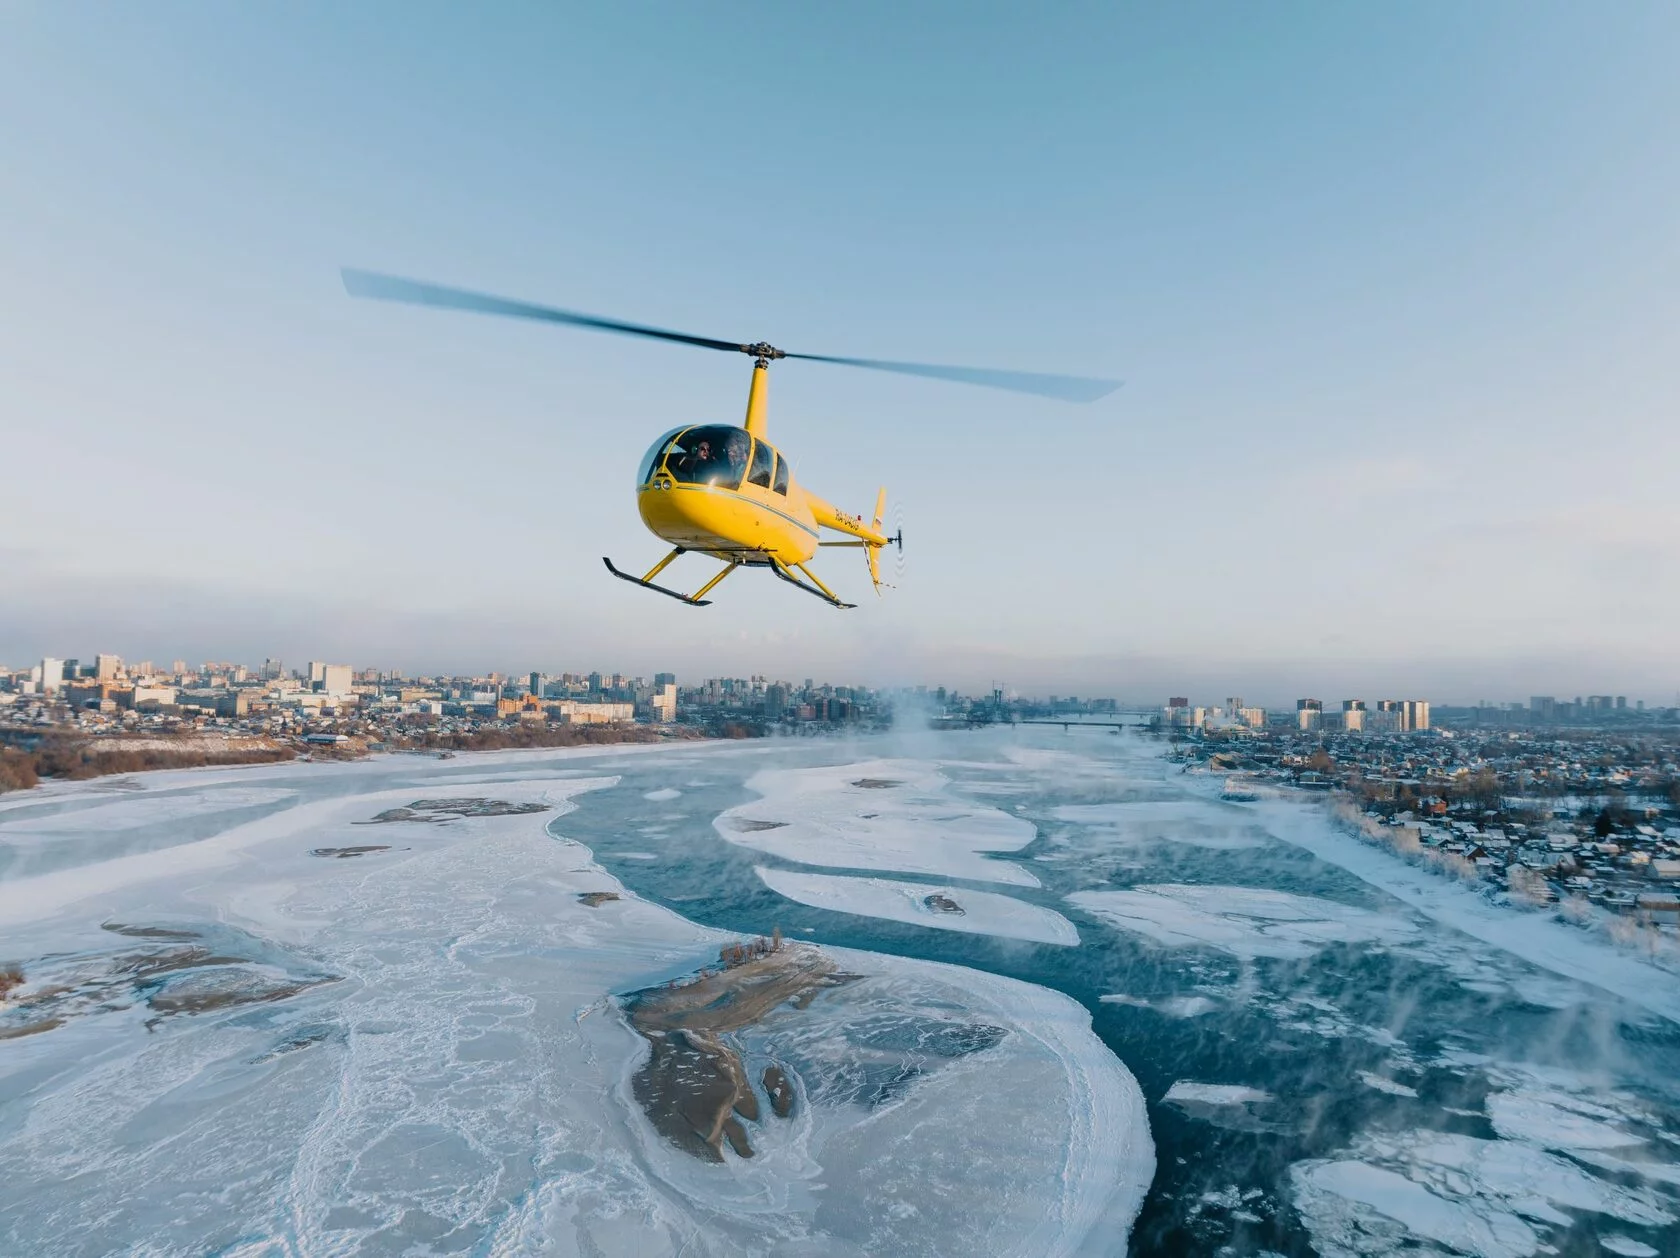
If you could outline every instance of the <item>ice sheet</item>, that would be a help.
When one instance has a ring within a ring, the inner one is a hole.
[[[944,930],[1076,947],[1080,940],[1074,925],[1057,912],[1007,896],[963,888],[885,879],[822,874],[759,866],[758,877],[771,889],[788,898],[813,907]],[[959,907],[961,911],[942,910],[928,903],[933,895]]]
[[[728,810],[715,819],[714,826],[726,840],[793,862],[830,867],[914,873],[1033,887],[1041,885],[1033,874],[1017,864],[988,858],[984,853],[1017,851],[1033,841],[1037,831],[1031,822],[958,797],[942,774],[923,761],[881,760],[818,768],[765,770],[750,778],[747,785],[763,798]]]
[[[1114,927],[1136,933],[1168,947],[1212,946],[1240,957],[1304,958],[1333,943],[1406,941],[1416,937],[1416,928],[1404,919],[1319,898],[1250,887],[1160,884],[1139,886],[1127,890],[1075,892],[1067,900]]]
[[[704,1165],[664,1145],[620,1089],[643,1044],[619,1018],[607,994],[659,983],[714,960],[730,939],[633,896],[563,834],[567,800],[613,779],[554,779],[552,756],[496,759],[530,774],[473,792],[554,806],[548,812],[422,824],[358,825],[388,807],[456,792],[466,756],[428,768],[427,763],[285,766],[290,808],[189,844],[98,863],[64,876],[0,882],[0,952],[43,981],[58,967],[120,969],[135,948],[163,947],[148,936],[114,937],[102,923],[179,931],[236,931],[270,949],[279,967],[332,979],[295,996],[172,1017],[148,1031],[164,986],[127,1003],[84,1001],[61,1027],[7,1042],[0,1064],[0,1252],[472,1252],[686,1255],[750,1253],[1110,1253],[1132,1223],[1153,1170],[1153,1150],[1136,1081],[1091,1032],[1087,1011],[1064,996],[972,970],[863,953],[837,953],[841,965],[865,977],[762,1029],[763,1052],[802,1052],[845,1069],[810,1075],[790,1126],[754,1130],[762,1158]],[[812,1090],[870,1080],[877,1061],[909,1063],[938,1025],[961,1037],[996,1029],[984,1050],[894,1073],[891,1094],[839,1092],[823,1101]],[[353,860],[321,859],[313,849],[387,845]],[[587,891],[620,896],[586,906]]]

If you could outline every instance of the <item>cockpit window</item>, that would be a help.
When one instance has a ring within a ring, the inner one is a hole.
[[[789,475],[788,466],[784,458],[778,454],[774,476],[773,488],[776,493],[784,495],[788,494]]]
[[[775,453],[764,441],[757,441],[755,445],[748,479],[750,483],[768,489],[771,485]]]
[[[648,484],[653,478],[672,439],[682,433],[683,429],[674,429],[659,437],[649,448],[639,466],[638,486]]]
[[[746,471],[751,440],[745,430],[726,426],[706,426],[686,430],[670,443],[665,456],[665,466],[678,483],[707,484],[737,490]]]

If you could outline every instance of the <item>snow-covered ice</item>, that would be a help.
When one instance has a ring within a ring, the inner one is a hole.
[[[1017,851],[1032,842],[1037,831],[1031,822],[960,798],[937,768],[920,761],[882,760],[816,768],[762,770],[747,782],[763,798],[725,811],[714,822],[716,830],[730,842],[762,851],[783,860],[811,865],[922,874],[1031,887],[1040,886],[1036,876],[1018,864],[989,858],[986,853]]]
[[[1217,948],[1239,957],[1303,958],[1330,944],[1378,941],[1399,943],[1416,937],[1416,927],[1400,916],[1361,909],[1320,898],[1250,887],[1159,884],[1138,886],[1125,890],[1077,892],[1067,897],[1070,902],[1117,929],[1133,932],[1168,947],[1204,946]]]
[[[1005,895],[955,887],[876,878],[823,874],[759,866],[756,873],[768,887],[787,898],[814,907],[945,930],[1068,946],[1079,944],[1077,928],[1058,912]],[[936,896],[961,910],[941,909],[929,899]]]

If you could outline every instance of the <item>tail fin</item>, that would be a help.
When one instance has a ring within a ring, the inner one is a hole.
[[[865,549],[871,578],[878,596],[881,588],[879,561],[881,547],[869,544]],[[883,485],[879,491],[873,515],[871,530],[876,535],[880,534],[886,502],[886,490]]]

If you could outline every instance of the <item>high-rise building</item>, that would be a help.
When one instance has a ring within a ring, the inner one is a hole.
[[[1303,698],[1297,700],[1297,722],[1299,731],[1309,732],[1320,728],[1322,721],[1322,701],[1314,698]]]
[[[529,675],[529,692],[532,696],[542,698],[547,681],[547,676],[539,671],[532,671]]]
[[[655,674],[653,681],[655,688],[669,684],[673,685],[676,684],[677,679],[675,674],[670,672],[660,672]]]
[[[310,661],[307,665],[308,673],[307,680],[312,690],[321,690],[325,677],[326,663],[321,661]]]
[[[1175,696],[1169,698],[1167,706],[1171,708],[1184,708],[1189,706],[1190,702],[1188,697]]]
[[[674,682],[667,682],[655,688],[651,702],[656,720],[661,723],[671,723],[676,719],[677,688]]]
[[[38,682],[42,694],[57,692],[63,684],[65,673],[65,661],[45,656],[40,663]]]
[[[1363,732],[1365,728],[1365,720],[1367,713],[1365,701],[1358,699],[1344,699],[1342,703],[1341,721],[1343,729],[1348,732]]]
[[[1406,700],[1401,702],[1402,720],[1402,730],[1406,732],[1427,731],[1430,727],[1429,702],[1421,700]]]
[[[114,682],[122,671],[122,661],[120,657],[114,654],[101,653],[96,655],[95,678],[101,682]]]

